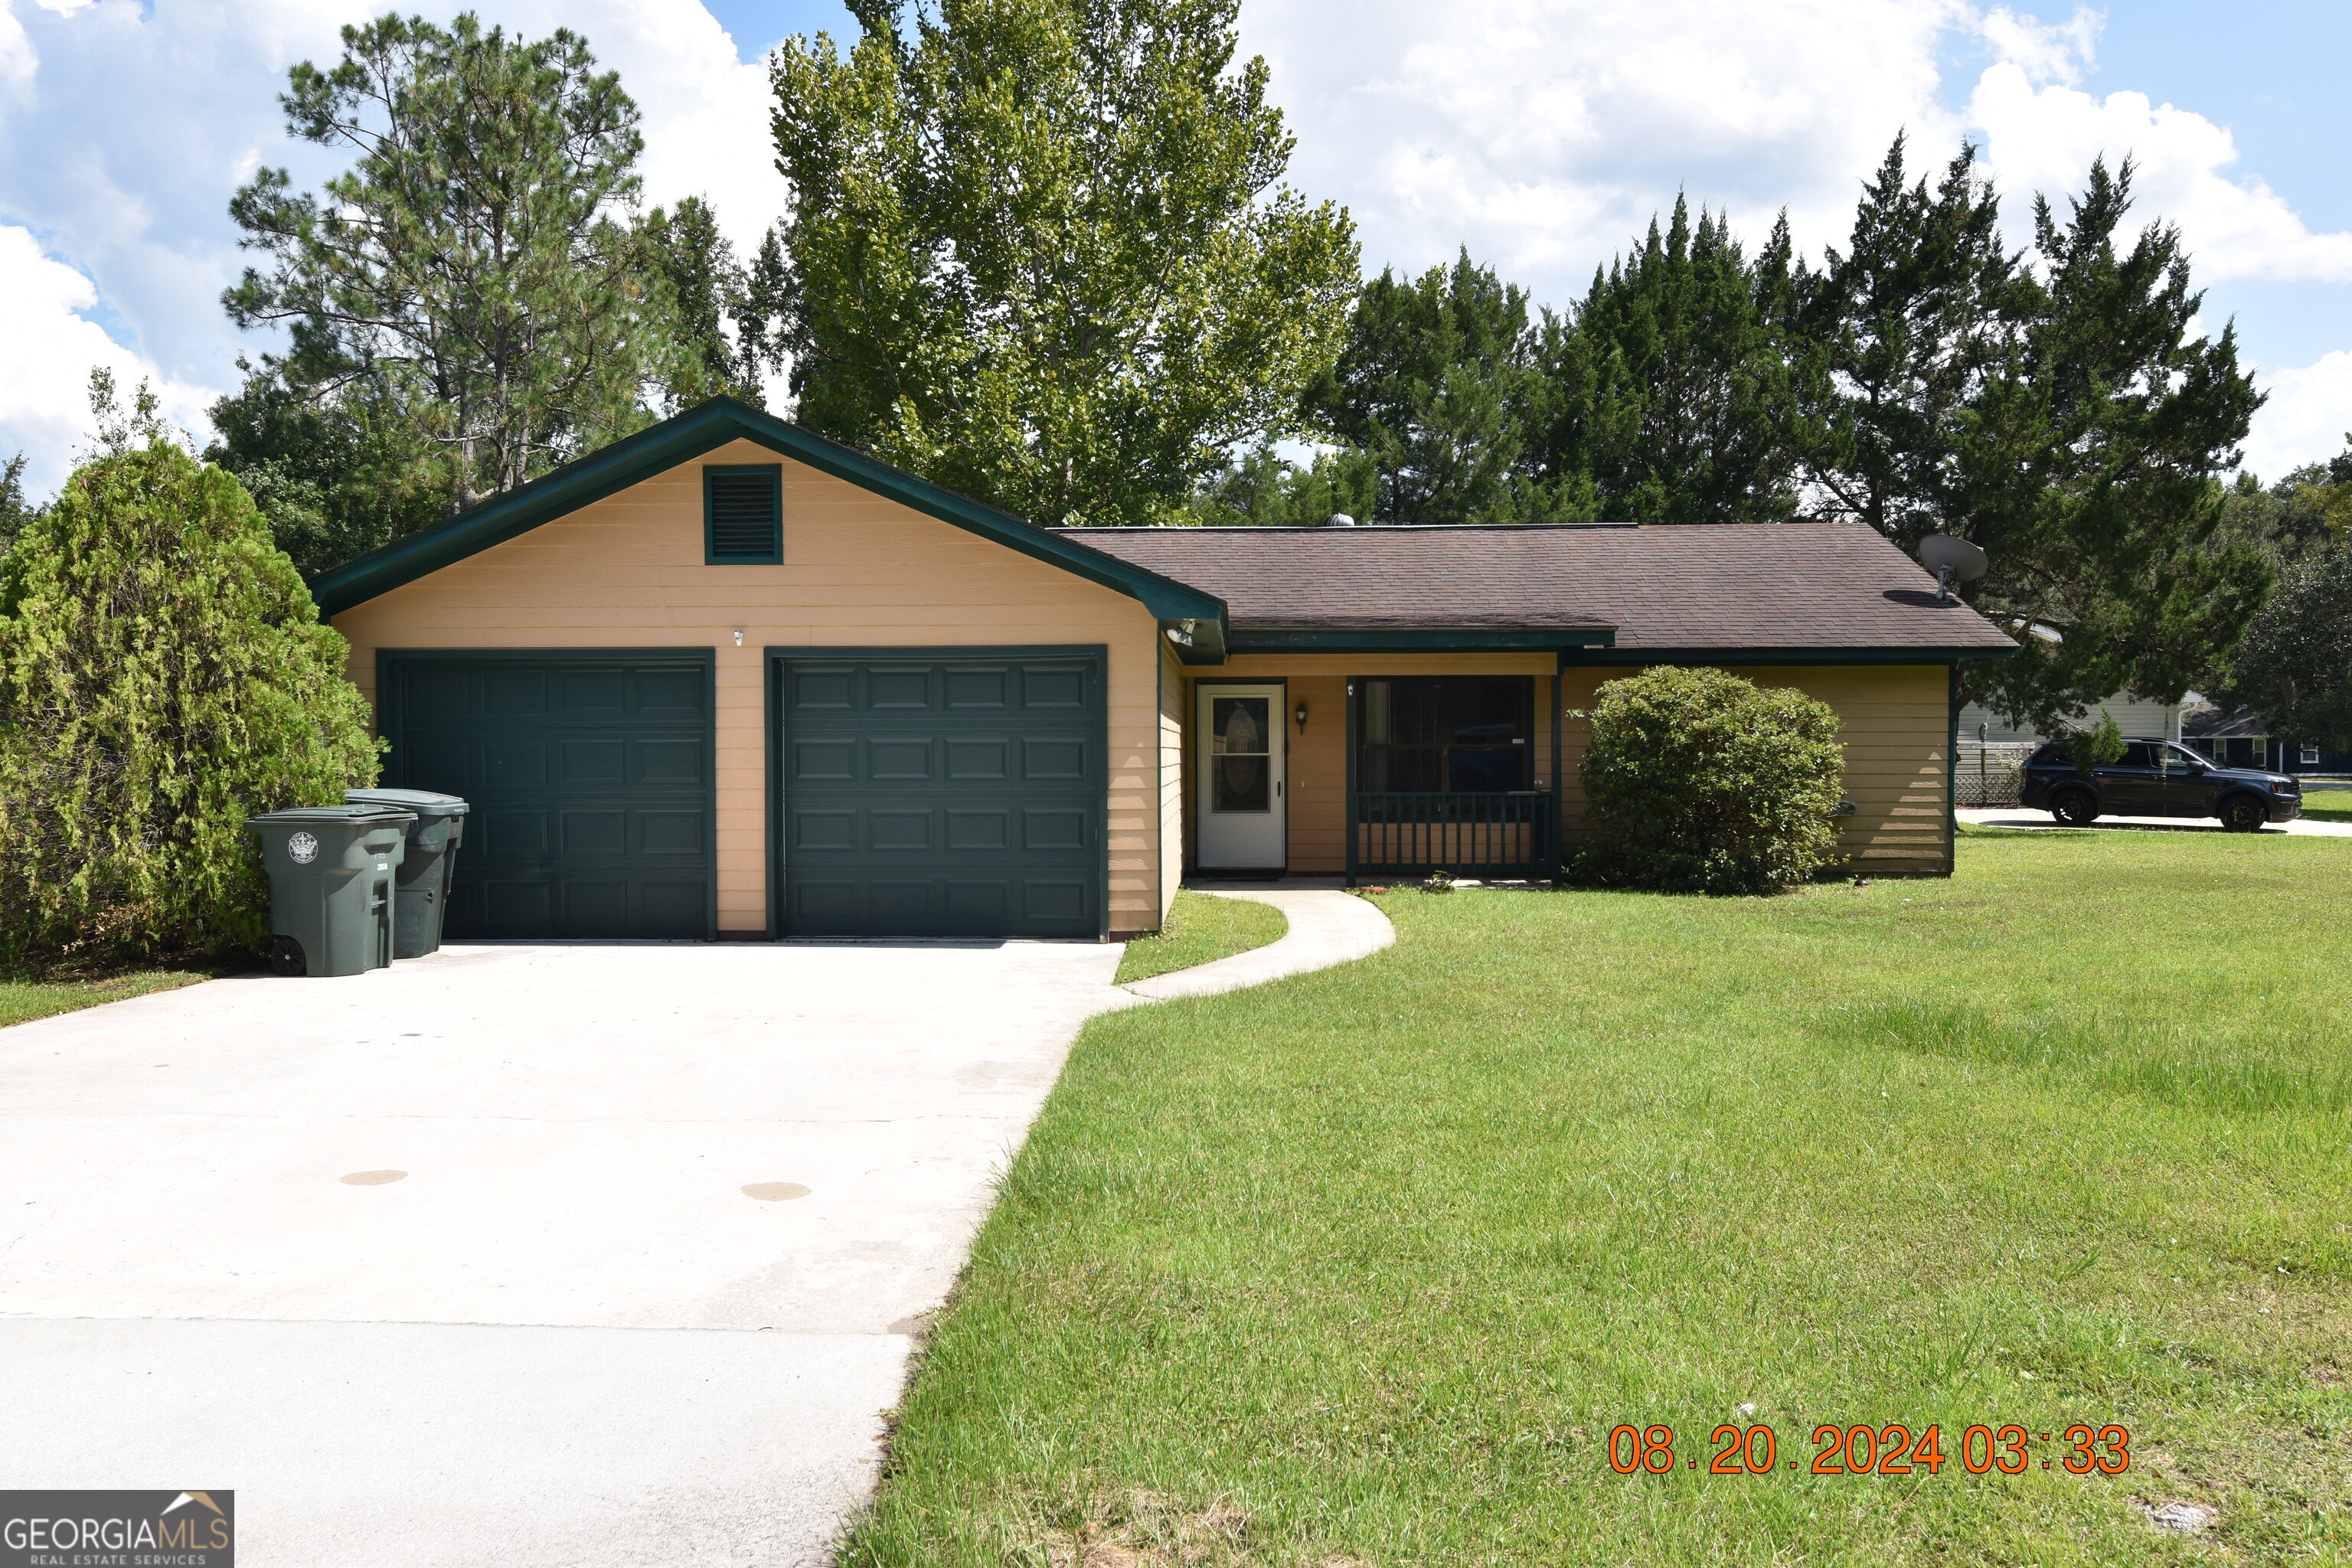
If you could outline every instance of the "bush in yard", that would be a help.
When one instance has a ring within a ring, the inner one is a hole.
[[[320,621],[307,587],[237,480],[149,431],[143,447],[118,438],[111,452],[79,468],[49,510],[33,519],[0,561],[0,962],[16,970],[175,953],[221,956],[267,942],[268,892],[256,847],[241,826],[250,814],[294,805],[340,803],[344,787],[373,782],[377,753],[363,698],[343,677],[348,645]]]
[[[1568,866],[1570,879],[1595,885],[1727,894],[1771,893],[1802,881],[1831,862],[1836,853],[1843,760],[1835,713],[1827,704],[1793,689],[1765,689],[1719,669],[1660,667],[1603,684],[1589,714],[1593,734],[1580,766],[1593,839]]]

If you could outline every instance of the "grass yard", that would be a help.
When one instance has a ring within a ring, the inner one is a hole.
[[[1773,900],[1497,890],[1383,897],[1401,942],[1366,962],[1225,996],[1130,1010],[1092,1023],[1015,1166],[901,1409],[882,1493],[842,1552],[856,1565],[1360,1565],[2341,1563],[2352,1559],[2352,1083],[2343,1046],[2352,1005],[2352,842],[2305,837],[1970,830],[1953,880],[1822,887]],[[2033,1444],[2022,1473],[1969,1475],[1958,1461],[1969,1426],[2060,1434],[2072,1424],[2128,1428],[2128,1469],[2068,1475],[2063,1444]],[[1940,1474],[1814,1476],[1815,1426],[1940,1428]],[[1770,1425],[1778,1458],[1769,1476],[1706,1474],[1718,1425]],[[1615,1474],[1606,1447],[1620,1424],[1674,1428],[1675,1468],[1662,1476]],[[2210,1505],[2219,1521],[2201,1537],[2158,1532],[2131,1503]]]
[[[1175,895],[1163,931],[1129,942],[1114,983],[1125,984],[1194,966],[1263,946],[1279,939],[1288,929],[1285,917],[1272,906],[1180,889]]]
[[[199,982],[211,977],[209,971],[152,970],[125,973],[95,979],[51,982],[0,980],[0,1027]]]
[[[2304,817],[2330,822],[2352,822],[2352,793],[2331,791],[2324,793],[2315,793],[2305,795]]]

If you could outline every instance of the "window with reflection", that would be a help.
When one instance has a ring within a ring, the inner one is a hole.
[[[1377,678],[1360,681],[1359,789],[1365,792],[1457,792],[1523,790],[1530,787],[1529,752],[1532,747],[1533,681],[1526,677]]]

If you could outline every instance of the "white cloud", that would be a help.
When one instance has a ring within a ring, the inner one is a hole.
[[[35,236],[22,227],[0,225],[0,299],[8,301],[7,331],[0,335],[0,461],[20,450],[27,453],[26,489],[38,496],[52,492],[65,478],[71,455],[92,433],[86,395],[89,373],[98,365],[113,370],[125,402],[142,379],[154,384],[167,416],[184,426],[200,418],[202,390],[170,381],[137,354],[115,342],[101,326],[83,314],[97,303],[97,293],[83,274],[44,254]]]
[[[2244,468],[2271,483],[2302,464],[2326,461],[2345,451],[2352,426],[2352,351],[2329,352],[2310,365],[2267,373],[2258,378],[2270,399],[2255,416],[2244,451]]]
[[[2072,85],[2079,81],[2084,69],[2091,66],[2103,18],[2087,9],[2080,9],[2064,24],[2043,25],[2032,16],[2020,16],[2004,6],[1997,6],[1982,17],[1978,29],[2000,58],[2021,68],[2034,84],[2055,81]]]
[[[2135,163],[2135,217],[2143,222],[2159,217],[2179,227],[2200,284],[2242,279],[2352,281],[2352,233],[2313,233],[2289,204],[2258,177],[2231,177],[2239,154],[2230,130],[2199,114],[2152,100],[2138,91],[2116,91],[2101,99],[2062,83],[2036,87],[2026,65],[2004,58],[1982,72],[1969,104],[1967,119],[1987,133],[1989,163],[2003,190],[2020,198],[2033,190],[2048,194],[2063,214],[2064,195],[2079,190],[2093,159],[2104,155],[2113,168],[2127,156]],[[2023,219],[2024,203],[2018,199],[2004,204],[2012,224]]]
[[[1908,125],[1921,152],[1937,159],[1960,135],[1957,120],[1936,105],[1938,44],[1971,16],[1957,0],[1476,0],[1441,8],[1386,0],[1351,10],[1341,26],[1318,0],[1261,0],[1243,10],[1244,47],[1267,56],[1273,91],[1300,139],[1291,178],[1304,190],[1345,200],[1362,226],[1367,263],[1416,269],[1447,259],[1462,243],[1557,304],[1581,291],[1594,266],[1635,241],[1650,218],[1685,188],[1694,204],[1728,209],[1740,230],[1757,239],[1784,205],[1803,246],[1843,239],[1855,192],[1897,131]]]
[[[299,184],[314,186],[340,160],[287,137],[277,99],[293,62],[339,58],[338,28],[388,8],[378,0],[0,0],[0,223],[31,228],[89,297],[59,311],[57,291],[0,294],[0,337],[73,344],[85,330],[135,343],[155,373],[202,403],[236,384],[235,358],[272,346],[272,338],[231,328],[217,300],[248,260],[226,214],[230,194],[261,165],[289,165]],[[739,62],[724,30],[696,0],[478,0],[484,19],[537,37],[562,25],[585,35],[604,67],[617,69],[644,112],[646,195],[654,202],[706,194],[738,246],[751,245],[781,208],[784,186],[771,166],[764,68]],[[39,472],[62,472],[82,415],[86,356],[55,416],[23,426],[20,436]],[[421,9],[446,21],[460,0],[434,0]],[[32,395],[10,390],[9,407]]]

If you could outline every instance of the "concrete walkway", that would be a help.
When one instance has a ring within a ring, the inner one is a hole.
[[[2082,828],[2058,823],[2048,813],[2013,807],[1960,808],[1956,815],[1962,823],[2006,828],[2080,831],[2141,829],[2221,834],[2226,831],[2218,820],[2202,818],[2104,816]],[[2267,835],[2352,837],[2352,824],[2305,819],[2281,824],[2271,824],[2260,831]],[[2351,805],[2352,797],[2344,797]]]
[[[579,1563],[814,1565],[875,1480],[885,1410],[898,1400],[913,1336],[950,1289],[992,1193],[1087,1016],[1138,1002],[1113,984],[1117,945],[1015,943],[468,946],[348,980],[226,979],[0,1031],[0,1485],[31,1488],[204,1487],[235,1489],[247,1568],[576,1568]]]
[[[1385,915],[1370,901],[1337,889],[1269,887],[1265,889],[1198,889],[1194,890],[1269,905],[1280,910],[1289,924],[1287,933],[1268,945],[1212,963],[1129,984],[1125,989],[1154,1000],[1213,994],[1354,961],[1393,944],[1396,933]]]

